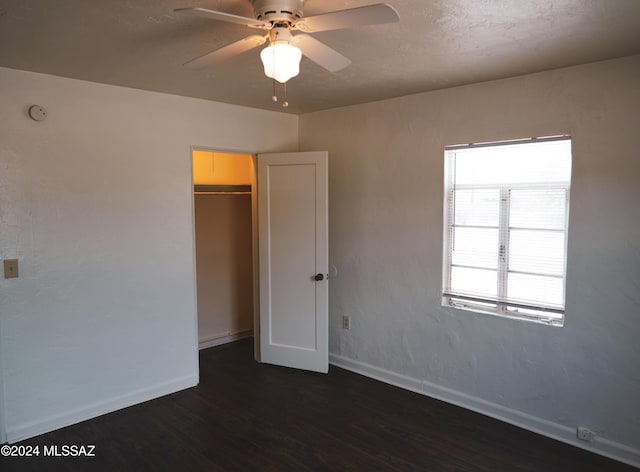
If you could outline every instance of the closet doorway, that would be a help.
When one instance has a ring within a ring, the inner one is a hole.
[[[254,332],[253,273],[252,202],[252,188],[255,183],[254,159],[252,155],[221,152],[193,148],[194,218],[195,236],[198,326],[199,349],[210,347],[253,336]]]

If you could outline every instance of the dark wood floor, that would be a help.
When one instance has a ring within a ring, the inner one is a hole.
[[[117,470],[252,471],[514,471],[582,471],[605,472],[638,470],[630,467],[475,413],[333,367],[328,375],[317,374],[259,364],[253,361],[252,340],[243,341],[201,351],[200,386],[24,441],[21,445],[96,445],[94,458],[2,458],[1,469],[11,471]]]

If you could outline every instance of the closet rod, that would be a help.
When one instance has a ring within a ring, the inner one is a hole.
[[[251,194],[251,185],[194,185],[194,193],[197,194]]]
[[[250,195],[253,193],[249,192],[239,192],[235,191],[229,192],[210,192],[212,191],[202,192],[197,191],[193,193],[196,195]]]

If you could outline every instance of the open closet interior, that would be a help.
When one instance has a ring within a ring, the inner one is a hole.
[[[197,294],[198,336],[200,349],[225,343],[253,335],[252,203],[251,192],[254,171],[252,155],[195,150],[192,152],[193,166]]]

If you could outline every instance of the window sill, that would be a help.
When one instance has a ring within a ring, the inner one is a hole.
[[[508,309],[501,307],[481,306],[476,304],[458,300],[451,300],[448,296],[443,297],[442,306],[446,308],[451,308],[459,310],[490,315],[498,317],[531,322],[544,325],[558,327],[563,327],[564,323],[564,315],[560,318],[553,318],[544,316],[528,314],[524,313],[517,308]]]

